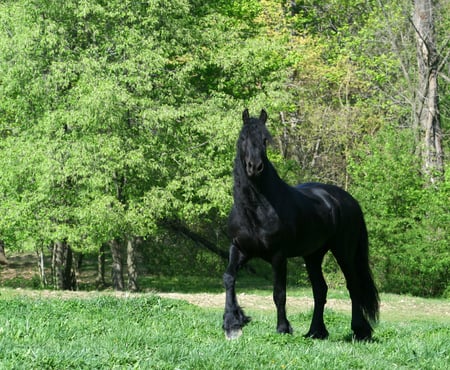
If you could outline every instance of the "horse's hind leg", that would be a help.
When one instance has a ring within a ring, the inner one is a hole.
[[[226,291],[225,310],[223,318],[223,327],[227,339],[234,339],[239,337],[242,333],[242,327],[250,321],[250,317],[246,317],[242,309],[238,304],[235,289],[235,282],[237,273],[240,267],[246,262],[246,258],[233,243],[230,248],[229,263],[227,268],[223,276],[223,280]]]
[[[352,304],[352,314],[351,327],[354,334],[354,339],[359,340],[370,340],[372,335],[372,327],[366,318],[362,309],[363,295],[364,293],[361,284],[361,278],[358,274],[357,269],[357,261],[348,261],[346,255],[342,255],[333,251],[336,259],[344,274],[346,280],[347,288],[349,292]]]
[[[323,316],[328,288],[322,272],[322,264],[323,258],[327,250],[326,248],[322,248],[322,249],[304,258],[310,281],[311,281],[314,299],[314,307],[313,316],[310,328],[308,332],[305,336],[306,337],[318,339],[324,339],[328,337],[328,332],[324,323]]]

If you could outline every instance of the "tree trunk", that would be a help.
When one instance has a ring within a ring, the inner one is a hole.
[[[8,263],[5,253],[4,246],[4,241],[2,240],[0,240],[0,265],[7,265]]]
[[[113,239],[110,243],[112,258],[112,282],[114,290],[123,291],[124,289],[123,266],[122,248],[121,244],[117,239]]]
[[[53,264],[53,269],[55,280],[55,285],[56,289],[63,290],[76,290],[76,276],[73,269],[73,254],[71,249],[69,245],[65,242],[58,241],[54,243],[53,250],[53,256],[52,260]]]
[[[37,252],[38,256],[38,265],[40,277],[41,285],[42,287],[46,287],[47,285],[47,280],[45,272],[45,264],[44,253],[42,249]]]
[[[97,262],[98,260],[97,269],[97,273],[96,284],[98,288],[102,288],[106,286],[105,275],[105,246],[103,243],[100,247]]]
[[[60,290],[64,289],[63,286],[64,275],[63,272],[63,262],[64,258],[63,243],[61,242],[55,242],[53,246],[52,262],[52,266],[54,279],[54,284],[55,288]]]
[[[70,246],[65,243],[64,243],[66,247],[66,258],[64,272],[64,289],[69,290],[76,290],[76,273],[74,267],[74,263],[73,252]]]
[[[136,263],[136,249],[138,242],[138,238],[131,237],[127,241],[127,259],[128,281],[128,289],[133,292],[139,291],[137,280],[138,275]]]
[[[413,23],[415,30],[417,50],[417,57],[419,73],[417,96],[416,117],[421,134],[422,140],[421,154],[422,158],[422,170],[427,182],[433,184],[443,177],[444,169],[443,159],[442,138],[439,110],[438,80],[439,56],[436,47],[434,32],[433,9],[431,0],[414,0],[414,12]]]

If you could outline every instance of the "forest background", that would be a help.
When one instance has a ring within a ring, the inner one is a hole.
[[[108,248],[112,257],[112,283],[115,289],[138,290],[138,272],[145,270],[222,273],[227,256],[226,219],[232,203],[232,166],[242,110],[247,107],[256,115],[262,107],[269,112],[269,128],[275,139],[269,154],[284,179],[291,184],[313,180],[336,184],[350,191],[362,204],[370,234],[371,263],[381,291],[429,296],[450,296],[449,274],[450,216],[449,133],[450,126],[449,1],[332,0],[328,1],[220,0],[215,1],[177,0],[128,1],[72,0],[1,0],[0,13],[0,247],[8,253],[35,251],[41,271],[41,283],[64,289],[74,289],[81,255],[99,256],[98,282],[105,283],[105,253]],[[324,261],[331,280],[338,269],[331,258]],[[52,279],[45,275],[44,256],[51,256]],[[307,277],[297,260],[295,269],[300,285]],[[123,279],[124,268],[128,273],[128,288]]]

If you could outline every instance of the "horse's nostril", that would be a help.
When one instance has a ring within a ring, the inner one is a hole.
[[[260,162],[256,169],[256,171],[258,174],[262,172],[264,168],[264,166],[263,162]]]

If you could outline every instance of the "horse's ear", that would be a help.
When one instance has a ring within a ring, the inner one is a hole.
[[[264,125],[266,122],[268,117],[267,112],[263,109],[262,108],[260,115],[259,120],[260,118],[260,122],[261,120]]]
[[[242,116],[244,125],[245,124],[249,123],[250,119],[250,117],[248,109],[247,108],[243,111]]]

